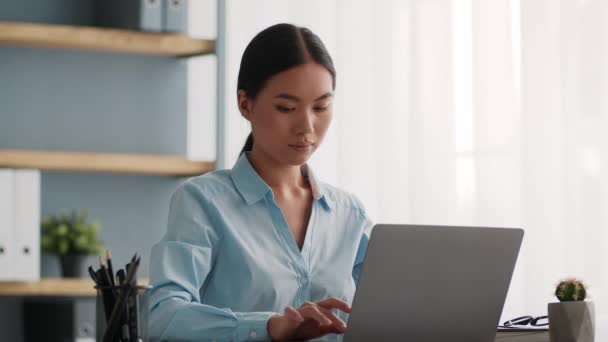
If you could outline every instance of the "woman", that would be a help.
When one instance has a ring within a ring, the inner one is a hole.
[[[332,60],[320,39],[308,29],[279,23],[262,31],[248,45],[242,58],[238,80],[238,106],[242,116],[250,122],[252,131],[238,160],[232,169],[217,171],[190,179],[181,185],[172,196],[166,236],[152,249],[151,274],[150,332],[154,340],[181,341],[249,341],[323,338],[334,341],[343,333],[367,245],[370,223],[360,202],[352,195],[318,181],[306,163],[322,142],[332,118],[332,102],[335,85],[335,72]]]

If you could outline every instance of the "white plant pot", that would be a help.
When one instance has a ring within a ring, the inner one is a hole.
[[[549,326],[550,342],[594,342],[595,330],[595,315],[593,302],[579,301],[568,302],[550,303],[548,305]]]

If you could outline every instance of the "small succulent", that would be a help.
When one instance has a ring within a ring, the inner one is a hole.
[[[574,278],[570,278],[562,281],[559,283],[555,291],[555,295],[559,300],[560,302],[577,301],[584,301],[587,295],[586,289],[584,285],[581,281]]]
[[[64,210],[55,216],[45,216],[41,223],[41,245],[42,251],[53,254],[60,255],[71,255],[78,254],[83,255],[100,254],[102,245],[98,238],[100,228],[100,224],[96,222],[88,222],[88,210],[85,209],[79,212],[75,210],[68,214]]]

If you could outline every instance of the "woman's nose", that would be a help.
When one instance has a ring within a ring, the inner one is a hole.
[[[301,134],[304,133],[310,133],[314,131],[314,113],[310,110],[305,110],[299,117],[297,124],[297,133]]]

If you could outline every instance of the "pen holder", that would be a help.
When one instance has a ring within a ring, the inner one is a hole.
[[[148,321],[149,293],[152,286],[143,286],[129,287],[123,285],[119,286],[96,286],[96,342],[103,342],[104,335],[108,327],[110,316],[115,303],[112,298],[118,298],[122,292],[131,289],[131,293],[126,297],[127,299],[119,319],[119,324],[117,336],[113,341],[130,342],[148,342]]]

